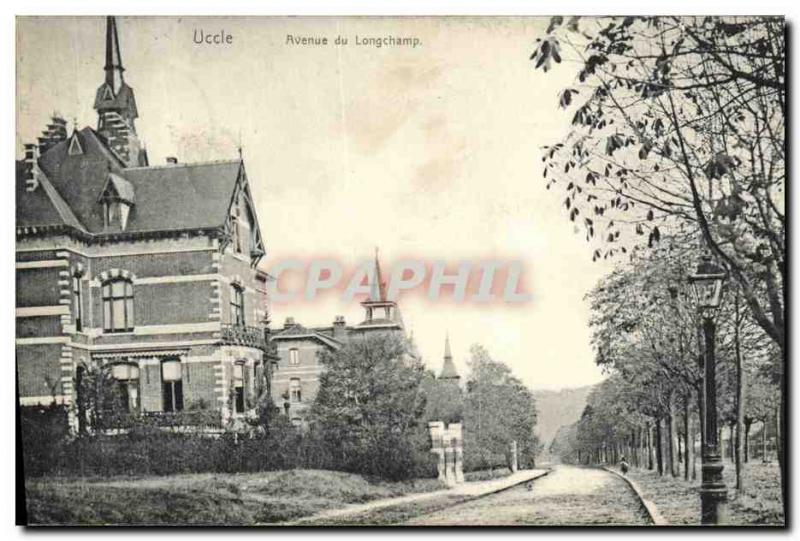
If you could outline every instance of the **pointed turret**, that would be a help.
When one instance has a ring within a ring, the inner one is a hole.
[[[138,115],[133,89],[125,83],[123,74],[125,70],[123,66],[115,17],[109,16],[106,20],[106,49],[104,70],[105,74],[104,81],[97,89],[94,107],[98,114],[98,131],[106,140],[110,148],[129,166],[147,165],[146,155],[137,136],[134,122]]]
[[[365,310],[365,320],[359,325],[363,326],[376,325],[386,326],[388,325],[402,328],[402,320],[396,303],[388,298],[386,288],[386,284],[383,280],[377,247],[375,253],[374,269],[369,283],[370,291],[369,298],[365,300],[361,303]]]
[[[443,368],[438,379],[443,380],[448,380],[456,382],[460,381],[460,376],[457,371],[453,362],[448,334],[446,335],[445,344]]]
[[[386,284],[383,280],[378,253],[378,249],[376,246],[375,251],[374,273],[372,281],[370,285],[371,289],[370,294],[370,300],[377,302],[387,302],[386,289]]]

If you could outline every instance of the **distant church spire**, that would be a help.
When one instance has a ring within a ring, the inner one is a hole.
[[[379,258],[379,251],[377,247],[375,249],[374,276],[371,285],[370,300],[377,302],[387,302],[386,291],[386,284],[383,280],[382,275]]]
[[[379,324],[384,325],[388,324],[402,327],[402,319],[395,301],[388,299],[386,287],[386,283],[383,279],[379,258],[378,248],[376,246],[375,253],[374,267],[369,286],[370,290],[369,297],[360,303],[365,309],[365,321],[361,324]]]
[[[106,140],[108,145],[127,166],[138,166],[147,165],[146,155],[136,134],[135,121],[138,115],[133,89],[125,83],[123,75],[125,70],[122,64],[120,46],[115,16],[106,17],[105,63],[104,67],[105,75],[103,83],[97,88],[94,107],[98,114],[98,131]]]
[[[446,334],[443,367],[439,377],[442,380],[449,380],[457,382],[461,378],[457,371],[453,362],[449,339],[449,333]]]

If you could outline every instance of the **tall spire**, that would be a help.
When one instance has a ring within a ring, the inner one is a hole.
[[[374,274],[371,286],[370,299],[371,301],[387,302],[386,291],[386,283],[383,281],[379,259],[379,250],[376,246],[375,251]]]
[[[368,298],[362,301],[361,304],[365,309],[366,315],[365,321],[361,325],[390,325],[402,327],[402,319],[395,301],[388,299],[386,284],[383,280],[379,257],[378,249],[376,246],[375,250],[374,271],[370,277],[369,290],[369,294]]]
[[[147,165],[147,159],[136,133],[135,123],[138,113],[132,88],[125,83],[116,21],[115,17],[110,16],[106,18],[105,63],[104,67],[105,75],[103,83],[97,89],[94,106],[98,114],[98,131],[106,140],[109,147],[129,166]]]
[[[106,84],[112,89],[115,94],[118,94],[124,82],[123,74],[124,70],[121,59],[121,55],[118,36],[115,17],[108,15],[106,23],[106,59],[104,69],[106,74],[105,79]]]
[[[449,380],[457,382],[460,378],[453,362],[449,339],[449,333],[447,333],[445,340],[444,358],[443,367],[439,377],[442,380]]]

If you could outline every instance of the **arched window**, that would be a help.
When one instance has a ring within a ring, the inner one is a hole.
[[[134,326],[133,317],[133,289],[131,281],[125,278],[113,278],[102,285],[103,312],[104,316],[104,332],[128,332],[132,331]]]
[[[139,411],[139,368],[136,364],[124,363],[112,365],[111,374],[116,382],[120,400],[120,405],[123,410],[130,413]]]

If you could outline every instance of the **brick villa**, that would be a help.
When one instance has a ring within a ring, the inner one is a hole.
[[[25,159],[16,163],[16,355],[20,406],[68,404],[72,429],[85,429],[88,417],[82,406],[83,379],[89,371],[104,371],[114,380],[122,410],[133,416],[150,416],[166,426],[198,426],[222,428],[253,411],[260,397],[268,394],[272,359],[265,330],[267,274],[258,268],[265,251],[243,159],[185,165],[172,158],[162,165],[151,165],[134,126],[138,115],[133,89],[125,82],[115,18],[107,17],[105,77],[96,92],[97,128],[68,129],[63,119],[54,118],[36,144],[25,144]]]
[[[360,303],[365,311],[365,319],[356,325],[348,326],[343,316],[336,316],[331,326],[306,327],[298,323],[292,318],[287,318],[283,328],[273,333],[272,338],[279,359],[272,382],[272,401],[281,408],[296,426],[301,425],[306,419],[308,409],[314,401],[319,385],[319,378],[325,368],[319,361],[319,353],[325,350],[336,350],[355,337],[371,333],[396,333],[404,336],[405,332],[401,314],[396,302],[388,299],[377,254],[370,282],[370,296]]]
[[[271,387],[273,402],[281,408],[295,426],[305,426],[309,409],[313,403],[319,388],[320,377],[325,369],[319,358],[320,352],[336,350],[351,340],[373,333],[394,333],[405,336],[403,320],[397,303],[387,298],[386,284],[383,280],[377,252],[370,283],[370,296],[360,303],[365,312],[363,321],[355,325],[348,325],[343,316],[336,316],[330,326],[305,327],[291,318],[287,318],[282,329],[275,331],[271,336],[279,359],[274,372]],[[461,380],[452,359],[449,338],[445,338],[443,367],[437,379],[458,385]],[[419,352],[412,348],[411,355],[417,356]],[[414,342],[412,337],[408,339],[414,348]]]

